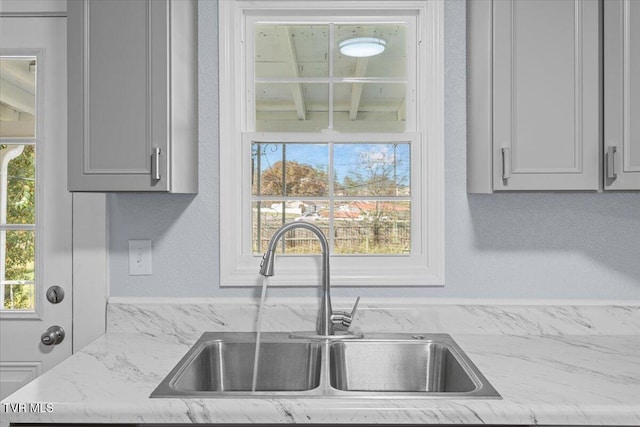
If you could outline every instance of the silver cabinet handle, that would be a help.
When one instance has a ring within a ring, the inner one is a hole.
[[[151,173],[152,179],[158,181],[161,179],[160,170],[160,161],[161,149],[157,147],[154,147],[152,152],[151,167]]]
[[[65,332],[63,328],[59,326],[55,325],[48,328],[41,336],[41,342],[45,345],[49,346],[56,345],[60,343],[64,340],[65,336]]]
[[[615,158],[617,147],[615,146],[608,146],[606,156],[607,154],[607,162],[606,160],[607,168],[607,178],[611,180],[616,180],[617,176],[615,169]]]
[[[506,180],[510,178],[511,174],[511,157],[510,148],[503,148],[501,149],[502,159],[503,169],[502,178]]]

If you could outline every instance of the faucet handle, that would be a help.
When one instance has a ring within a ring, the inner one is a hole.
[[[358,305],[360,300],[360,296],[358,296],[351,311],[352,312],[346,315],[342,322],[344,326],[348,329],[349,328],[357,310]]]
[[[342,311],[335,312],[331,315],[331,319],[337,329],[347,331],[351,324],[356,312],[359,303],[360,297],[357,297],[356,301],[350,313],[346,312],[340,312]]]
[[[360,296],[358,296],[351,311],[350,316],[352,318],[354,317],[360,300]]]

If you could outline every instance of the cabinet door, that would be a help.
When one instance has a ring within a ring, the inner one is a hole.
[[[601,136],[599,43],[600,31],[600,4],[594,0],[554,1],[519,0],[515,1],[493,1],[493,158],[494,190],[597,190],[601,187],[600,144]]]
[[[167,176],[168,132],[168,1],[136,0],[123,1],[113,0],[70,0],[68,5],[69,99],[69,167],[68,186],[70,191],[167,191],[169,180]]]
[[[607,0],[604,6],[605,72],[605,141],[604,145],[606,170],[605,171],[605,189],[618,190],[640,190],[640,2],[627,0]]]

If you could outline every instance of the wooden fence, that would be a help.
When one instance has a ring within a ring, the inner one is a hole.
[[[333,242],[333,253],[338,254],[396,254],[409,253],[411,244],[410,233],[410,224],[408,220],[381,221],[377,226],[373,222],[363,221],[336,221],[334,225]],[[308,231],[303,229],[294,229],[285,235],[284,240],[285,252],[294,254],[309,253],[316,253],[320,252],[320,246],[316,237]],[[272,235],[283,224],[270,222],[261,224],[260,238],[258,243],[258,226],[254,224],[253,233],[254,251],[258,253],[264,252]],[[329,239],[329,225],[325,222],[314,222]]]

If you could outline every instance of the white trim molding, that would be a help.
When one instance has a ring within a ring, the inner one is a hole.
[[[100,336],[104,335],[106,328],[106,310],[108,294],[108,252],[106,195],[99,193],[73,193],[73,346],[72,351],[75,353]]]
[[[5,398],[23,386],[40,376],[42,369],[42,363],[38,361],[8,361],[6,362],[0,362],[0,400]]]

